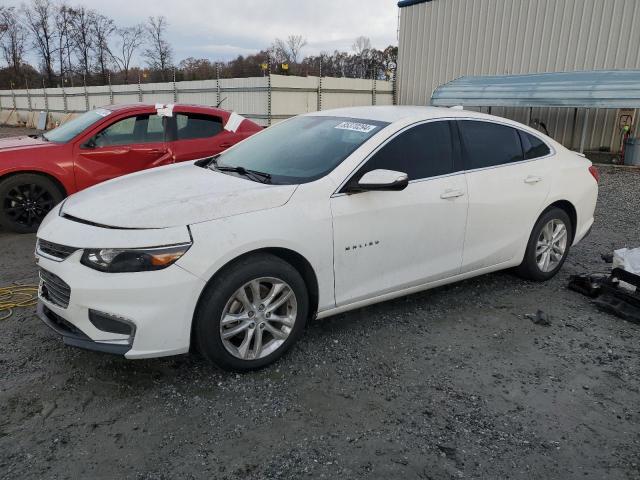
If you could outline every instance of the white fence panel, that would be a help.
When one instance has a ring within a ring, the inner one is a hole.
[[[221,95],[221,108],[234,111],[251,119],[264,126],[268,126],[268,77],[249,77],[251,78],[221,79],[220,81]]]
[[[139,102],[139,88],[138,84],[131,84],[127,85],[116,85],[112,87],[113,97],[113,104],[126,104]]]
[[[318,91],[320,78],[316,77],[298,77],[275,75],[271,75],[271,100],[272,106],[271,117],[273,122],[291,117],[298,114],[317,111],[318,107]]]
[[[298,114],[340,107],[378,105],[388,105],[393,103],[393,82],[363,79],[304,77],[270,75],[272,76],[211,80],[99,86],[0,91],[0,110],[17,110],[20,121],[25,121],[29,112],[47,110],[55,121],[68,118],[67,113],[77,113],[112,104],[127,104],[139,102],[152,103],[179,103],[211,105],[238,112],[264,126]]]

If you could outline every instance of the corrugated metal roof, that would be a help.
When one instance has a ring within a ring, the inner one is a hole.
[[[459,105],[480,107],[485,106],[524,107],[570,107],[593,108],[640,108],[640,70],[599,70],[595,71],[560,72],[518,75],[486,76],[464,76],[436,88],[431,99],[431,104],[435,106],[448,106]]]
[[[424,3],[434,1],[432,0],[400,0],[398,3],[398,7],[402,8],[422,3]]]

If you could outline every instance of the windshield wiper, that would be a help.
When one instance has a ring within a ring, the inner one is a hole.
[[[230,172],[237,173],[241,175],[252,179],[261,183],[271,183],[271,176],[269,173],[248,169],[241,166],[234,166],[218,165],[217,161],[217,157],[213,157],[210,165],[214,167],[217,170],[223,172]]]
[[[270,183],[271,175],[267,173],[248,169],[240,166],[230,167],[232,166],[217,166],[216,169],[223,172],[230,172],[237,173],[243,176],[249,177],[253,179],[262,183]]]

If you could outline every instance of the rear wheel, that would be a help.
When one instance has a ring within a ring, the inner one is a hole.
[[[0,181],[0,226],[8,230],[20,233],[29,233],[36,232],[40,224],[48,212],[57,204],[63,200],[64,196],[57,185],[47,177],[36,174],[17,174]]]
[[[257,369],[272,363],[284,354],[302,334],[308,313],[308,295],[304,280],[296,269],[278,257],[266,254],[250,256],[227,268],[213,280],[204,293],[195,318],[194,330],[196,343],[200,352],[212,362],[224,369],[242,371]]]
[[[561,268],[568,254],[573,233],[570,218],[564,210],[554,207],[543,213],[536,223],[531,234],[523,260],[517,271],[520,276],[531,280],[542,281],[552,278]]]

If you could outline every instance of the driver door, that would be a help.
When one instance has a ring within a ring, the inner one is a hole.
[[[76,185],[79,190],[116,177],[146,169],[168,164],[173,162],[172,153],[169,149],[165,140],[165,120],[160,116],[153,114],[141,114],[118,120],[102,130],[79,147],[74,166]]]
[[[398,290],[453,276],[459,273],[461,266],[468,206],[466,181],[460,164],[459,145],[450,121],[434,121],[407,128],[383,146],[354,174],[349,182],[355,182],[368,171],[384,169],[407,173],[410,183],[403,191],[371,191],[349,194],[342,190],[331,198],[334,232],[334,264],[336,305],[340,306]]]

